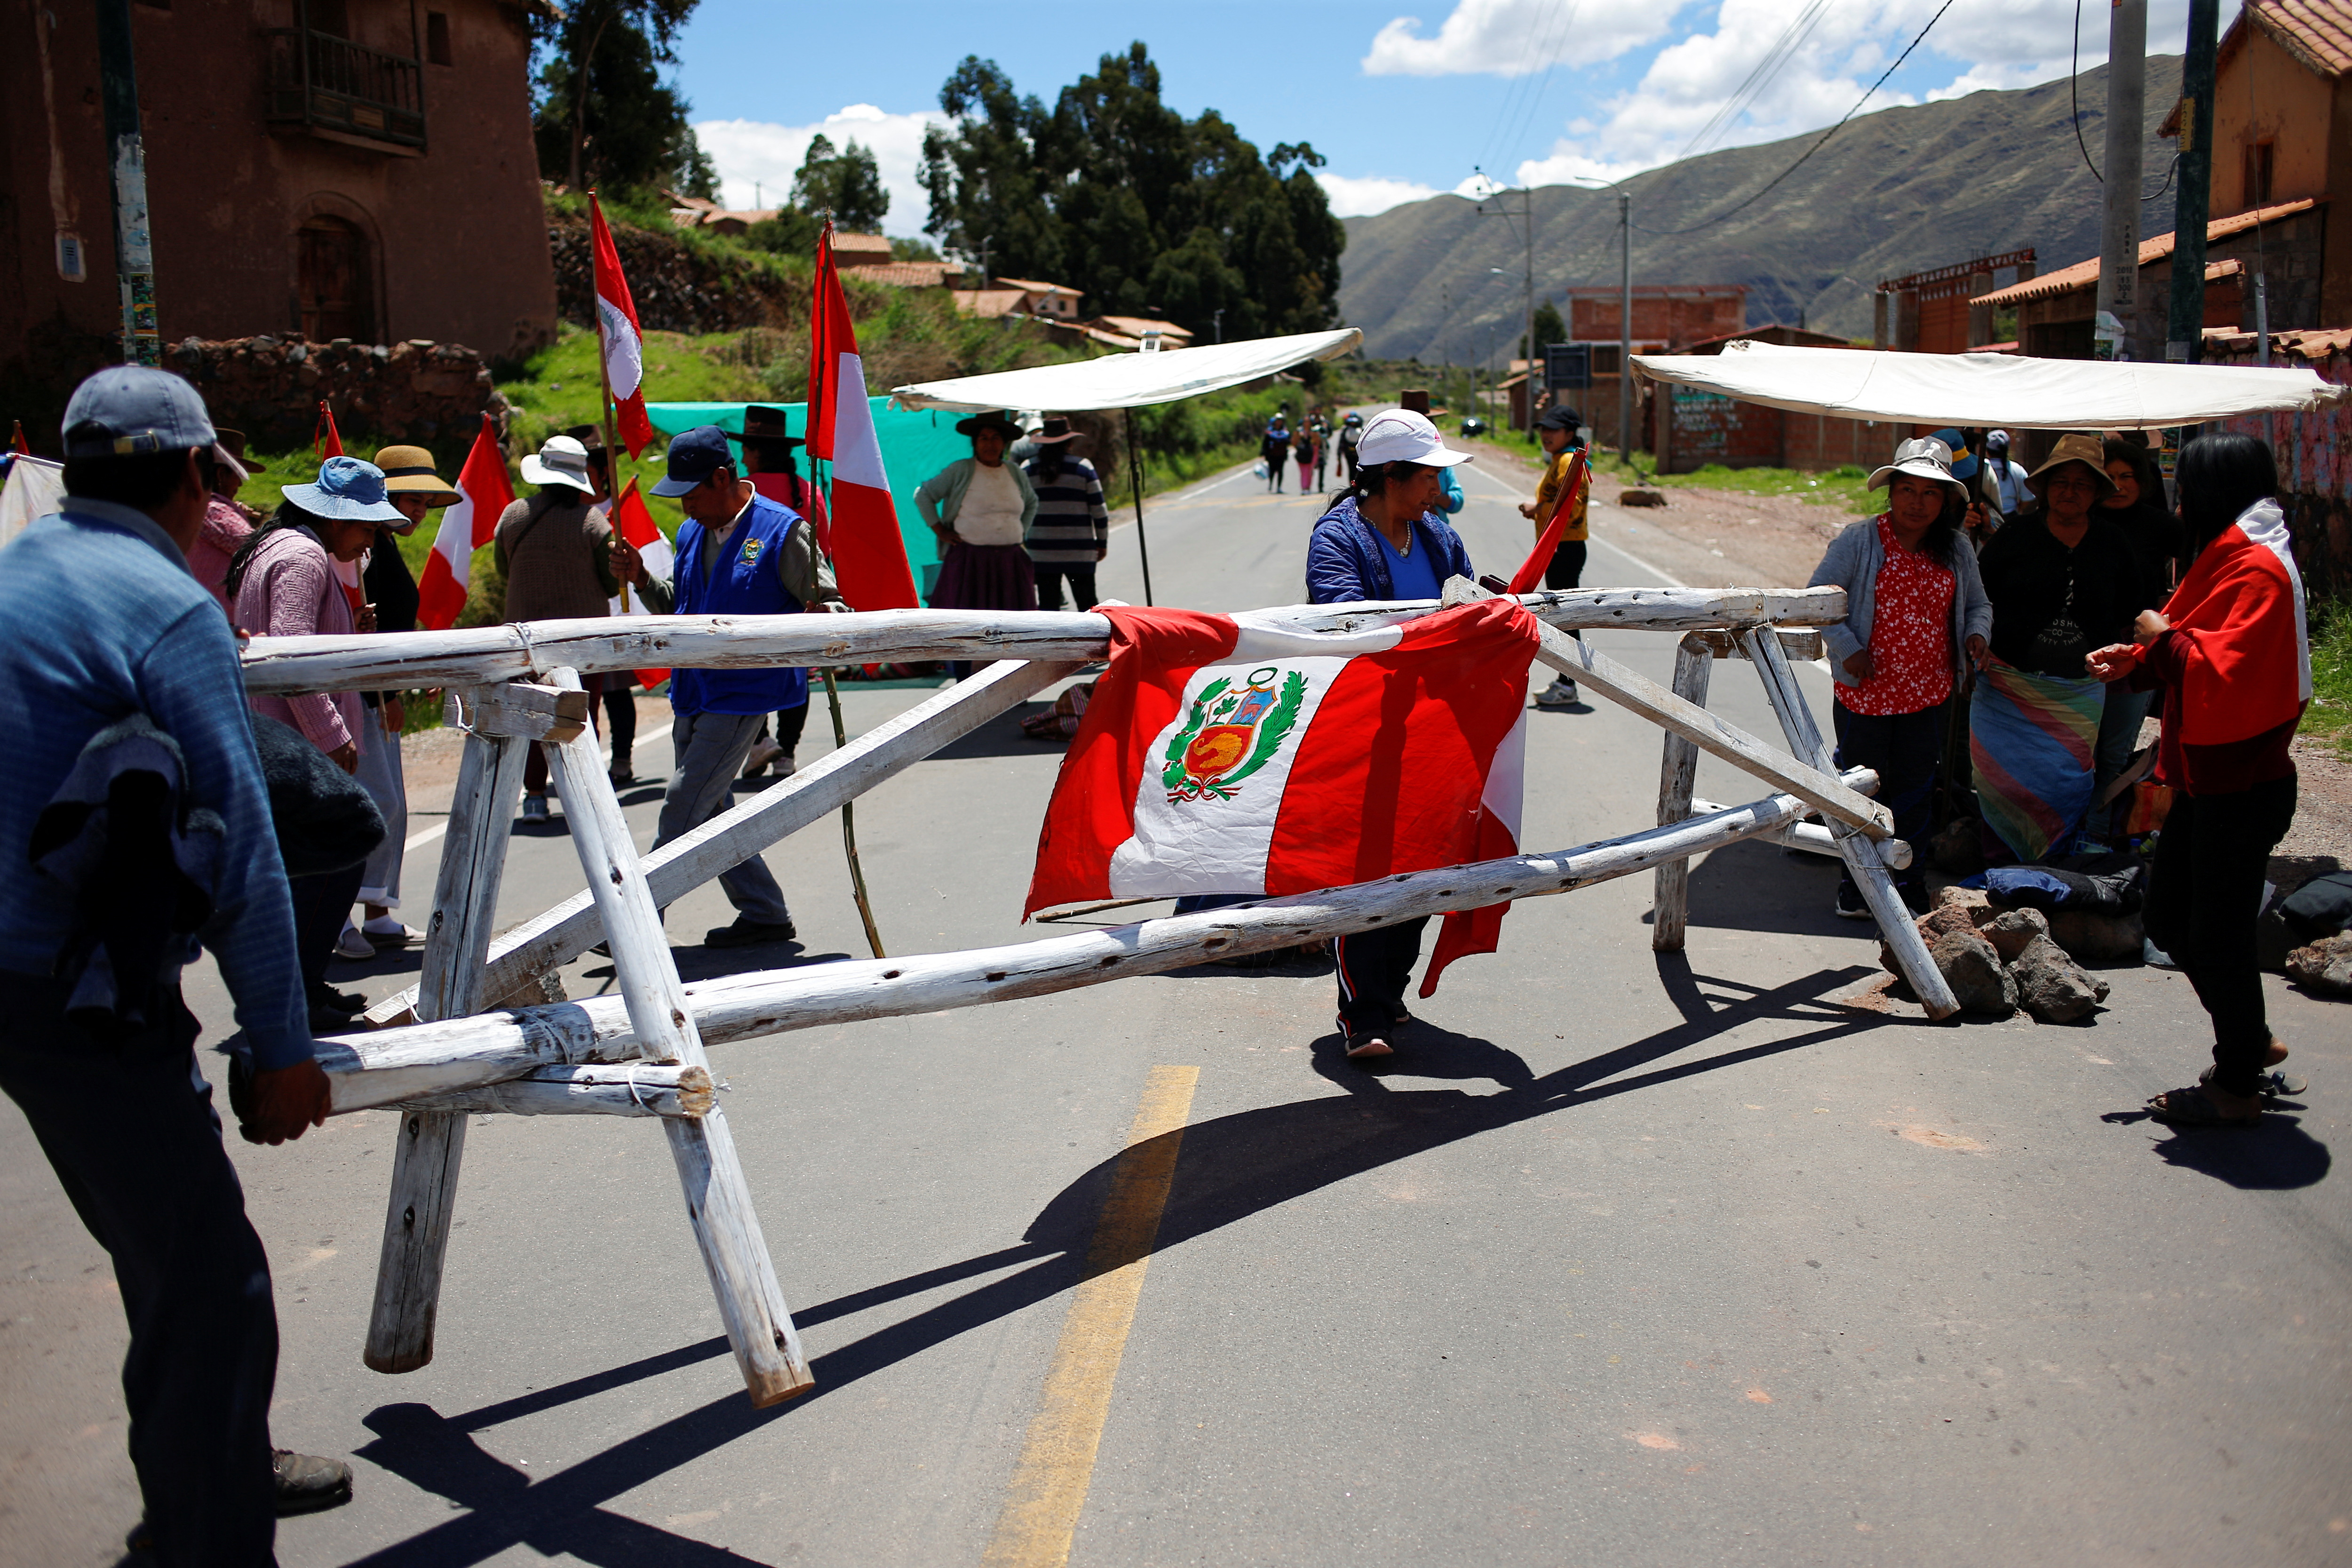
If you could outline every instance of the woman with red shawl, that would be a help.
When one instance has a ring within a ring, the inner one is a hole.
[[[2265,1092],[2289,1087],[2271,1070],[2288,1053],[2270,1034],[2256,958],[2255,926],[2269,855],[2293,822],[2298,777],[2288,748],[2313,691],[2304,597],[2269,447],[2252,437],[2225,435],[2203,437],[2184,449],[2178,469],[2180,508],[2193,562],[2161,611],[2142,611],[2134,626],[2134,643],[2099,647],[2086,660],[2091,674],[2163,693],[2157,778],[2175,792],[2158,842],[2146,916],[2149,939],[2181,964],[2214,1025],[2213,1065],[2196,1086],[2168,1091],[2147,1102],[2157,1119],[2182,1125],[2252,1125],[2259,1121]]]

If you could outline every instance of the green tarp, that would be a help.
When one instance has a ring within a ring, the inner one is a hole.
[[[891,410],[887,396],[869,398],[883,463],[889,477],[902,537],[917,581],[927,599],[936,580],[940,563],[935,539],[913,504],[914,489],[952,461],[971,455],[970,440],[953,431],[961,415],[944,412]],[[648,416],[656,429],[668,438],[696,426],[713,424],[740,435],[746,403],[648,403]],[[807,404],[761,405],[783,410],[791,432],[797,437],[806,431]]]

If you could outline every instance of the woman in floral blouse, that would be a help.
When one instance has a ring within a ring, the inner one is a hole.
[[[1845,588],[1849,612],[1845,621],[1822,628],[1834,681],[1838,766],[1874,768],[1881,777],[1877,799],[1892,811],[1896,836],[1919,847],[1910,868],[1895,875],[1898,888],[1915,910],[1926,908],[1924,837],[1945,732],[1945,707],[1972,662],[1980,667],[1986,656],[1992,615],[1959,525],[1969,505],[1968,489],[1950,473],[1951,450],[1927,437],[1901,444],[1892,463],[1872,474],[1870,489],[1889,489],[1888,510],[1850,525],[1832,542],[1809,584]],[[1851,919],[1870,914],[1849,871],[1842,877],[1835,911]]]

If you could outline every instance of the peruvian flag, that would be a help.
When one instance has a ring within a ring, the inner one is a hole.
[[[619,438],[634,459],[655,437],[642,396],[643,354],[642,334],[628,286],[620,268],[616,248],[594,193],[591,192],[593,281],[606,386],[616,411]]]
[[[811,458],[832,463],[831,527],[819,542],[833,561],[839,590],[845,602],[861,611],[919,607],[873,420],[858,347],[833,253],[830,223],[820,235],[813,303],[809,416],[806,448]]]
[[[488,414],[484,414],[482,428],[457,478],[458,500],[446,509],[419,583],[418,625],[426,629],[440,630],[451,627],[466,605],[471,559],[476,551],[492,540],[499,516],[514,498],[504,458]]]
[[[1045,822],[1024,914],[1074,901],[1203,893],[1295,894],[1515,853],[1521,809],[1528,668],[1539,643],[1537,621],[1513,601],[1491,598],[1386,628],[1333,637],[1307,635],[1252,617],[1103,605],[1113,626],[1110,658],[1063,764]],[[1495,950],[1506,904],[1448,914],[1420,991],[1427,997],[1454,957]]]
[[[673,576],[675,557],[672,543],[661,532],[641,497],[638,478],[634,475],[612,509],[614,528],[637,551],[650,576],[668,580]],[[615,616],[649,614],[644,600],[624,584],[622,594],[609,603]],[[640,668],[635,672],[640,683],[649,689],[669,677],[667,668]]]
[[[1588,482],[1587,457],[1580,448],[1574,452],[1556,496],[1553,510],[1542,530],[1536,547],[1509,582],[1507,592],[1515,595],[1528,593],[1539,585],[1556,551],[1566,524],[1574,517],[1579,494]]]

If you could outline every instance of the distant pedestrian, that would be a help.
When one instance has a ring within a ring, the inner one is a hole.
[[[228,615],[230,607],[225,584],[228,565],[236,550],[252,532],[256,516],[235,500],[238,490],[250,476],[242,462],[245,442],[243,432],[216,429],[216,440],[204,461],[210,488],[203,527],[186,552],[189,568]]]
[[[1582,448],[1580,411],[1558,405],[1538,416],[1536,435],[1549,459],[1533,502],[1520,504],[1521,514],[1533,521],[1539,541],[1559,507],[1570,509],[1553,554],[1545,570],[1545,586],[1553,590],[1577,589],[1588,561],[1590,479],[1589,470],[1572,497],[1563,493],[1575,454]],[[1566,708],[1580,702],[1579,687],[1564,674],[1555,674],[1552,682],[1536,696],[1538,706],[1549,709]]]
[[[1351,411],[1343,416],[1336,442],[1343,486],[1353,487],[1357,481],[1359,468],[1358,449],[1361,439],[1364,421],[1361,414]]]
[[[1278,411],[1269,420],[1263,433],[1261,442],[1261,461],[1266,471],[1269,491],[1278,494],[1283,492],[1283,471],[1290,455],[1291,436],[1286,415]]]
[[[619,592],[607,549],[613,531],[609,518],[594,510],[595,490],[586,447],[573,437],[549,437],[536,455],[522,459],[520,473],[525,481],[541,487],[536,495],[511,501],[499,519],[493,542],[495,559],[506,584],[505,619],[510,623],[547,619],[601,618],[609,616],[609,600]],[[549,821],[547,749],[534,742],[526,760],[523,821]],[[603,678],[593,673],[581,677],[589,696],[592,725],[598,721]]]
[[[751,616],[846,610],[807,521],[761,494],[737,470],[726,431],[706,425],[683,433],[667,448],[665,477],[653,487],[655,494],[677,499],[687,519],[678,531],[672,578],[655,579],[626,539],[615,534],[609,543],[613,572],[634,585],[656,614]],[[767,716],[807,707],[808,671],[798,666],[737,669],[677,668],[670,679],[675,768],[667,788],[654,847],[675,842],[730,809],[731,785]],[[718,879],[737,916],[732,924],[705,932],[706,947],[732,948],[791,942],[798,935],[782,891],[761,855],[753,854]]]
[[[1108,553],[1108,520],[1099,477],[1089,463],[1069,454],[1069,445],[1079,436],[1065,417],[1048,417],[1030,439],[1036,452],[1024,469],[1038,500],[1025,546],[1032,562],[1039,607],[1054,611],[1063,608],[1062,583],[1066,578],[1076,610],[1092,610],[1097,602],[1096,566]]]
[[[1985,438],[1985,467],[1990,479],[1997,493],[1997,504],[2005,521],[2014,521],[2030,498],[2027,469],[2009,458],[2012,440],[2007,430],[1992,429]]]
[[[1318,441],[1309,426],[1302,425],[1294,436],[1291,451],[1297,465],[1300,494],[1308,493],[1310,482],[1317,465]]]
[[[130,1337],[121,1382],[144,1516],[132,1540],[134,1563],[268,1564],[278,1513],[349,1500],[349,1467],[272,1448],[268,1420],[279,1346],[268,1258],[249,1218],[194,1047],[200,1026],[181,998],[182,966],[200,939],[226,983],[245,1042],[232,1100],[246,1141],[278,1144],[325,1121],[331,1091],[315,1057],[295,952],[294,919],[229,624],[184,563],[206,519],[216,433],[188,382],[159,370],[121,365],[84,380],[65,407],[62,507],[28,525],[0,557],[0,710],[10,717],[10,742],[0,759],[0,1086],[21,1110],[86,1228],[109,1255]],[[121,763],[117,785],[139,775],[160,783],[163,799],[145,816],[117,804],[89,814],[59,863],[33,860],[36,826],[90,795],[74,784]],[[68,888],[72,849],[139,865],[144,886]],[[92,938],[122,955],[149,942],[144,973],[116,968],[110,999],[77,992],[96,968]],[[216,829],[201,885],[172,853],[179,825],[201,811]],[[209,911],[192,934],[177,918],[193,905]]]
[[[995,410],[959,421],[954,431],[971,439],[973,457],[955,460],[917,488],[916,508],[940,541],[943,563],[928,602],[935,608],[1031,610],[1037,606],[1037,588],[1032,563],[1022,546],[1039,503],[1025,471],[1004,458],[1008,446],[1024,432],[1008,414]],[[970,672],[968,661],[952,661],[950,670],[959,679]]]
[[[1332,429],[1328,420],[1318,412],[1311,421],[1310,426],[1315,440],[1314,468],[1315,489],[1318,493],[1324,493],[1327,488],[1327,476],[1333,439]]]

